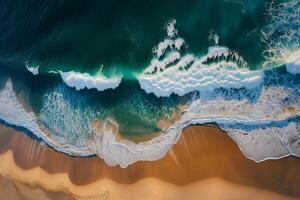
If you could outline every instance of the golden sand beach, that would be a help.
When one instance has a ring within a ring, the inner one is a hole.
[[[300,159],[293,157],[257,163],[248,159],[242,154],[237,146],[226,133],[215,127],[203,126],[192,126],[185,129],[179,141],[168,153],[164,158],[156,161],[142,161],[135,163],[124,169],[117,166],[107,166],[104,161],[96,157],[79,158],[70,156],[56,151],[44,144],[38,143],[23,133],[1,126],[0,131],[0,173],[4,178],[6,185],[12,185],[7,188],[18,188],[22,185],[23,193],[29,194],[28,190],[43,194],[49,199],[65,199],[69,198],[82,199],[213,199],[295,199],[300,198],[300,176],[298,172],[300,167]],[[11,192],[0,185],[0,197]]]

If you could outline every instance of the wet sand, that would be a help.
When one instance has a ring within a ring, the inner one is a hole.
[[[72,157],[56,151],[31,139],[26,135],[9,128],[0,126],[0,175],[9,177],[17,181],[33,185],[38,185],[53,191],[62,191],[76,198],[91,197],[106,199],[107,195],[111,199],[181,199],[188,196],[187,200],[201,197],[205,199],[286,199],[290,197],[300,198],[300,158],[290,157],[279,160],[268,161],[261,163],[257,163],[244,157],[236,145],[225,133],[214,127],[194,126],[185,129],[180,140],[164,158],[153,162],[143,161],[135,163],[124,169],[117,166],[113,167],[107,166],[104,161],[96,157],[82,158]],[[131,191],[130,196],[124,195]]]

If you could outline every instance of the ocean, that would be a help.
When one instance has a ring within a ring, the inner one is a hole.
[[[97,155],[111,165],[119,164],[124,167],[138,160],[154,160],[163,156],[177,141],[183,128],[191,124],[215,123],[230,134],[246,156],[257,161],[273,158],[280,158],[291,154],[300,156],[299,146],[290,140],[295,137],[299,139],[300,85],[299,72],[300,64],[300,27],[299,0],[274,1],[250,0],[240,0],[148,1],[54,1],[27,1],[0,1],[0,26],[0,119],[9,124],[26,129],[57,150],[76,156]],[[139,144],[122,142],[117,138],[144,137],[155,134],[160,136]],[[255,144],[260,152],[255,151],[244,143],[256,137],[259,144]],[[274,141],[271,145],[274,152],[269,152],[264,145],[270,140]],[[278,134],[279,129],[290,134]],[[267,133],[275,133],[271,138]],[[265,136],[257,137],[258,132]],[[246,139],[244,135],[252,135]]]

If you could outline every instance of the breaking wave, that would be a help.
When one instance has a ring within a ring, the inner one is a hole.
[[[62,79],[69,87],[73,87],[77,90],[80,90],[85,88],[90,89],[94,88],[98,90],[99,91],[101,91],[109,89],[114,89],[118,87],[121,82],[121,78],[120,77],[116,77],[108,78],[102,75],[91,76],[90,74],[86,73],[81,73],[72,71],[68,72],[64,72],[60,71],[60,76],[61,74]]]
[[[213,36],[217,46],[210,47],[204,56],[198,57],[192,54],[186,53],[185,41],[177,35],[177,31],[175,27],[176,20],[172,20],[167,26],[167,37],[164,41],[160,42],[154,50],[154,58],[152,59],[150,64],[138,77],[141,88],[145,90],[148,93],[153,93],[157,96],[169,96],[173,93],[181,96],[193,91],[211,91],[218,88],[253,88],[259,86],[262,82],[264,75],[262,70],[252,71],[246,69],[246,63],[242,57],[235,52],[226,47],[220,46],[218,44],[218,35]]]

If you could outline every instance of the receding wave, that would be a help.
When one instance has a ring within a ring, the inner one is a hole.
[[[89,151],[85,148],[80,148],[80,149],[73,145],[69,144],[64,141],[53,140],[52,135],[47,129],[43,129],[39,124],[38,117],[31,111],[26,110],[23,105],[18,99],[14,91],[13,90],[13,86],[11,80],[8,80],[5,86],[0,93],[0,118],[7,123],[20,127],[24,128],[31,132],[38,138],[42,139],[46,143],[54,148],[59,151],[67,153],[71,155],[80,155],[84,156],[86,155],[90,155]]]
[[[34,113],[26,111],[18,101],[12,89],[10,80],[0,94],[0,118],[7,122],[27,129],[42,139],[51,146],[58,150],[72,155],[83,156],[95,154],[104,159],[107,164],[124,167],[139,160],[156,160],[164,156],[171,147],[177,142],[183,129],[192,124],[199,124],[216,123],[219,127],[228,132],[229,136],[238,144],[245,156],[256,161],[280,158],[290,155],[300,156],[300,149],[299,145],[300,135],[299,127],[300,119],[300,98],[299,81],[291,79],[292,75],[286,73],[282,74],[275,70],[266,71],[262,86],[252,89],[218,89],[208,92],[196,92],[187,104],[180,108],[179,115],[173,123],[160,131],[160,135],[148,141],[137,143],[122,139],[118,139],[118,124],[109,118],[102,109],[89,107],[81,108],[77,105],[82,105],[82,100],[67,93],[63,88],[59,87],[46,95],[43,108],[39,117],[35,117]]]
[[[73,87],[77,90],[80,90],[85,88],[90,89],[96,88],[98,91],[102,91],[108,89],[114,89],[118,87],[121,82],[121,78],[120,77],[116,77],[108,78],[102,75],[98,75],[92,76],[90,74],[86,73],[81,73],[72,71],[68,72],[64,72],[60,71],[60,76],[61,74],[62,79],[69,87]]]
[[[217,45],[217,39],[216,41],[216,45],[209,48],[206,55],[199,57],[192,54],[185,53],[185,41],[177,35],[177,31],[175,27],[176,20],[172,20],[167,26],[167,39],[159,43],[154,50],[154,58],[152,59],[150,64],[138,77],[141,88],[145,90],[148,93],[153,93],[158,96],[168,96],[173,93],[181,96],[192,91],[211,91],[215,89],[223,87],[224,88],[253,88],[259,86],[262,82],[264,74],[262,70],[251,71],[246,68],[246,63],[242,57],[236,52],[230,50],[229,48]]]
[[[299,128],[300,98],[299,83],[294,85],[286,80],[288,75],[280,76],[276,71],[268,71],[264,81],[264,85],[257,89],[222,89],[204,93],[196,94],[185,108],[181,110],[179,119],[172,125],[162,130],[160,135],[149,141],[136,144],[129,141],[118,141],[113,130],[103,132],[96,130],[88,144],[93,151],[102,158],[110,165],[114,165],[118,164],[125,168],[129,164],[139,160],[155,160],[164,156],[167,152],[178,140],[183,129],[192,124],[196,124],[217,123],[223,130],[227,131],[230,137],[238,144],[245,156],[258,162],[268,159],[275,159],[284,157],[290,155],[300,156],[299,146],[300,134]]]

